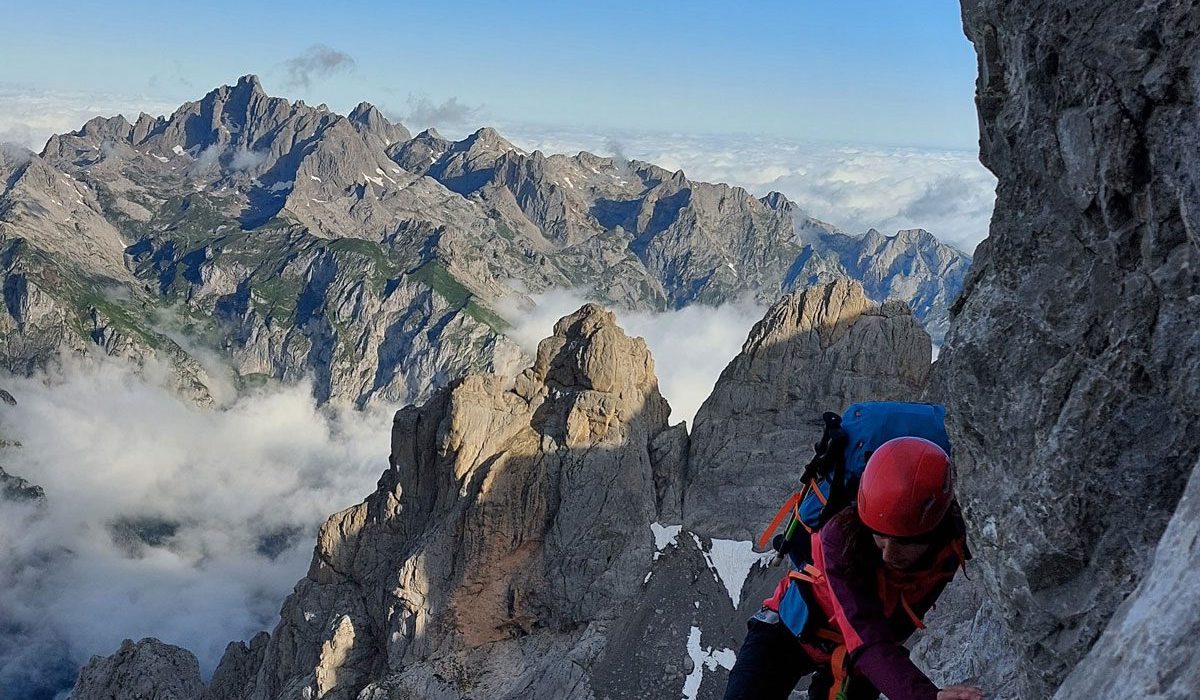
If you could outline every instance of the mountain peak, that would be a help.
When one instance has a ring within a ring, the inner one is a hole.
[[[514,149],[515,146],[502,137],[493,127],[482,127],[475,132],[464,141],[468,148],[472,148],[480,146],[492,149],[505,151]]]
[[[234,87],[235,90],[247,90],[254,92],[265,94],[262,84],[258,76],[253,74],[247,74],[240,77],[237,83]]]
[[[795,208],[795,205],[784,195],[780,192],[776,191],[772,191],[760,199],[763,204],[774,210],[790,210]]]
[[[357,121],[364,122],[377,119],[384,119],[384,116],[377,107],[366,101],[361,101],[351,112],[347,117],[352,121]]]
[[[625,387],[643,394],[658,383],[654,375],[654,364],[644,339],[628,337],[617,324],[615,315],[597,304],[589,303],[555,323],[553,336],[542,341],[538,349],[535,373],[550,385],[567,388],[615,391],[619,387]]]

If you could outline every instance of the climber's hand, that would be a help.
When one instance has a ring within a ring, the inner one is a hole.
[[[937,696],[937,700],[983,700],[984,696],[980,689],[972,686],[955,685],[944,688],[939,691]]]

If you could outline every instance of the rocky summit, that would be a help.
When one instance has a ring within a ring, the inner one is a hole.
[[[200,401],[220,401],[212,366],[196,358],[221,357],[239,385],[312,377],[316,399],[357,403],[422,401],[436,388],[472,370],[512,371],[528,360],[505,334],[511,315],[532,304],[531,295],[566,288],[611,306],[649,311],[752,297],[768,305],[788,290],[837,278],[868,280],[868,292],[877,302],[893,297],[909,303],[940,338],[948,302],[957,292],[970,258],[924,234],[851,237],[823,226],[824,237],[803,234],[821,226],[776,192],[759,199],[740,188],[696,182],[648,163],[620,161],[583,152],[573,156],[523,152],[489,127],[453,142],[430,130],[413,135],[366,102],[345,115],[266,94],[256,76],[247,76],[165,116],[94,118],[77,131],[52,137],[41,154],[0,151],[0,256],[5,304],[0,310],[1,360],[10,371],[31,373],[64,352],[101,351],[143,363],[157,357],[175,366],[180,388]]]

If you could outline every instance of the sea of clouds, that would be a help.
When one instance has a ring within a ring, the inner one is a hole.
[[[209,674],[228,642],[274,627],[283,598],[307,569],[319,524],[329,515],[362,500],[387,464],[390,412],[381,408],[364,412],[315,406],[309,385],[276,386],[235,397],[222,409],[199,407],[173,394],[164,373],[140,373],[117,359],[70,360],[50,375],[4,378],[4,385],[20,403],[0,408],[0,429],[5,440],[21,443],[0,450],[3,468],[44,488],[44,506],[0,500],[0,670],[0,687],[23,697],[53,697],[91,655],[113,653],[124,639],[152,636],[193,650]],[[146,546],[136,531],[149,535],[156,546]]]

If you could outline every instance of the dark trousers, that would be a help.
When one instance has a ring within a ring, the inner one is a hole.
[[[813,661],[791,632],[781,623],[768,623],[752,618],[747,624],[747,634],[730,674],[724,700],[786,700],[797,684],[805,675],[814,674],[809,687],[809,700],[826,700],[833,681],[829,667]],[[863,677],[852,678],[846,700],[876,700],[880,694]]]

